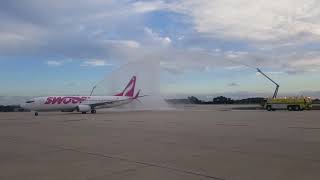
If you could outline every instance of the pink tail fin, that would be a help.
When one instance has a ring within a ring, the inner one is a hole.
[[[134,95],[135,86],[136,82],[136,76],[133,76],[129,82],[126,87],[122,92],[115,95],[116,96],[124,96],[133,97]]]

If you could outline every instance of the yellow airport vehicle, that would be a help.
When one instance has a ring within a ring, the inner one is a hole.
[[[286,109],[290,111],[296,111],[307,110],[311,110],[312,106],[312,99],[308,97],[302,97],[304,96],[297,97],[293,97],[277,98],[278,91],[280,86],[272,79],[264,73],[258,68],[257,67],[257,71],[277,86],[275,90],[272,98],[268,98],[265,104],[264,103],[264,108],[268,110],[269,111],[273,111],[279,109]]]
[[[289,97],[287,98],[271,98],[267,99],[267,101],[264,106],[266,110],[271,111],[273,111],[279,109],[286,109],[290,111],[295,111],[310,110],[312,107],[312,102],[311,98],[307,97]]]

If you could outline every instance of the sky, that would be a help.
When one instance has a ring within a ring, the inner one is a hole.
[[[271,96],[275,86],[256,72],[255,68],[259,67],[277,81],[280,85],[280,94],[305,95],[320,97],[320,0],[279,0],[275,1],[263,0],[155,0],[8,0],[1,0],[0,5],[0,96],[31,96],[73,94],[88,94],[94,84],[124,64],[141,61],[158,61],[161,68],[161,92],[169,96],[198,95],[207,96],[219,94],[225,94],[233,96]]]

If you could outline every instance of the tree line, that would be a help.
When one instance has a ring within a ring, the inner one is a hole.
[[[201,100],[194,96],[191,96],[186,99],[169,99],[165,100],[169,103],[176,104],[259,104],[263,105],[266,101],[266,98],[262,97],[255,97],[242,99],[238,100],[234,100],[234,99],[222,96],[219,96],[214,98],[210,101],[205,101]],[[320,99],[314,99],[313,102],[313,104],[320,104]]]
[[[22,108],[18,105],[8,105],[6,106],[0,105],[0,112],[24,112],[28,111]]]
[[[186,99],[168,99],[167,101],[168,103],[177,104],[263,104],[266,100],[265,98],[261,97],[248,98],[244,99],[236,100],[222,96],[219,96],[214,98],[210,101],[205,101],[201,100],[194,96],[191,96]]]

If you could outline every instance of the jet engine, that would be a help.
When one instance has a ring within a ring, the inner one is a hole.
[[[91,106],[87,105],[78,105],[77,110],[79,112],[87,112],[91,110]]]

